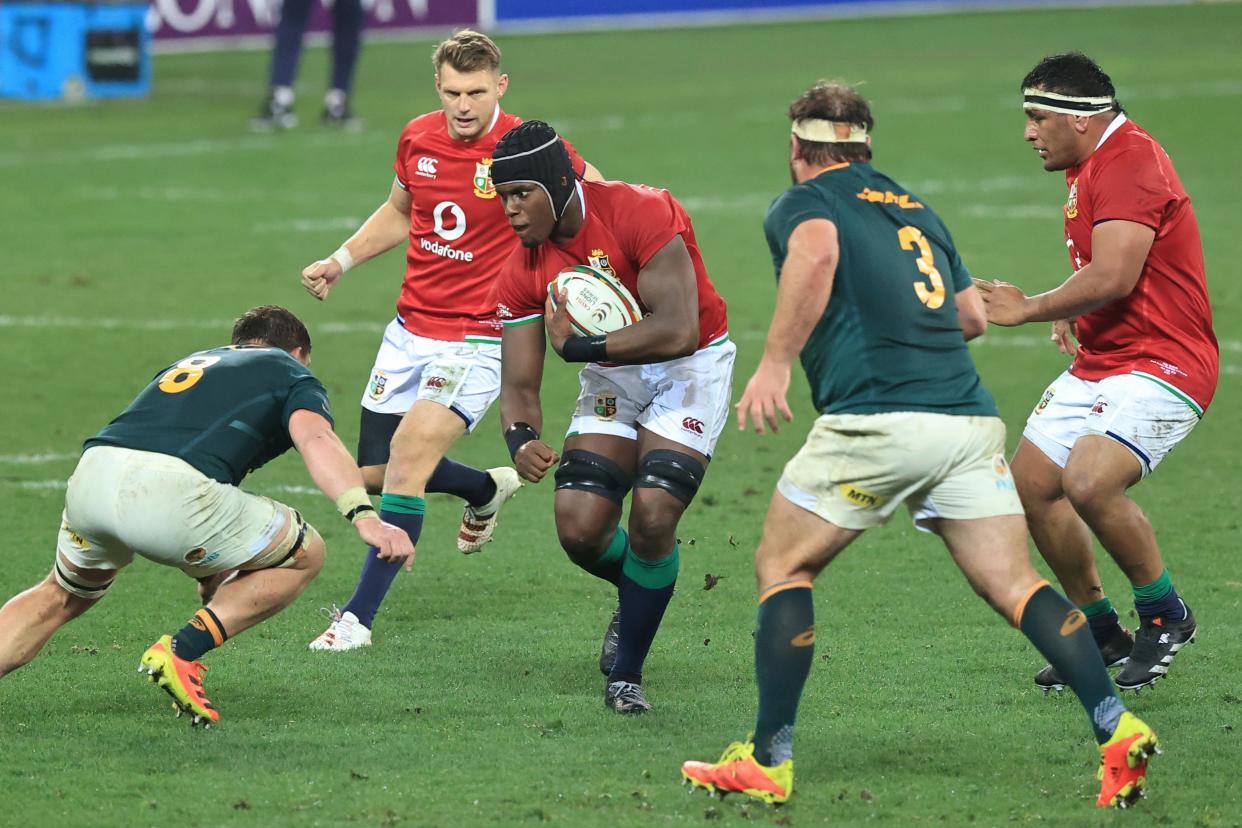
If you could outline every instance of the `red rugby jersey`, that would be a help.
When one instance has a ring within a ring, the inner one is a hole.
[[[1070,370],[1074,375],[1092,381],[1123,373],[1137,373],[1158,381],[1189,397],[1201,411],[1209,406],[1217,384],[1219,355],[1207,290],[1202,246],[1194,210],[1167,153],[1151,135],[1131,121],[1122,120],[1083,163],[1067,170],[1068,201],[1064,208],[1066,240],[1072,265],[1076,271],[1091,262],[1093,226],[1106,220],[1126,220],[1149,226],[1157,233],[1136,286],[1128,296],[1077,318],[1079,349]]]
[[[574,238],[560,245],[550,239],[534,249],[518,247],[508,259],[497,282],[496,304],[502,324],[518,324],[542,317],[550,283],[560,271],[575,264],[588,264],[615,275],[638,301],[644,313],[648,311],[638,286],[638,274],[656,253],[679,234],[689,251],[696,275],[700,326],[699,349],[724,338],[727,333],[726,305],[708,277],[688,214],[667,190],[615,181],[581,182],[585,207],[585,221]]]
[[[398,183],[412,195],[406,274],[397,306],[397,316],[408,331],[429,338],[453,341],[499,341],[499,327],[492,290],[496,274],[518,242],[505,217],[490,177],[491,154],[500,138],[523,120],[498,108],[490,129],[476,141],[460,141],[449,136],[443,110],[427,113],[407,123],[399,139],[394,166]],[[566,140],[575,171],[582,176],[585,164]]]

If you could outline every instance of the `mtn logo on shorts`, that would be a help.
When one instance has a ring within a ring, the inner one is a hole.
[[[89,544],[77,533],[69,525],[66,521],[62,521],[62,528],[66,533],[71,543],[78,548],[84,550],[89,549]]]
[[[424,384],[428,388],[434,388],[438,389],[443,388],[447,385],[448,381],[445,377],[433,375],[433,376],[428,377]]]
[[[368,387],[368,395],[373,399],[378,400],[383,396],[387,380],[386,374],[382,371],[376,371]]]
[[[594,413],[599,419],[610,420],[614,418],[617,412],[617,400],[616,396],[597,395],[595,398],[595,404],[593,408]]]
[[[690,417],[683,418],[682,425],[683,429],[697,435],[702,435],[704,432],[704,424],[700,420]]]
[[[202,562],[206,555],[206,550],[202,547],[198,547],[187,552],[184,557],[186,563],[195,564]]]
[[[856,506],[863,508],[877,508],[885,503],[888,498],[876,494],[860,488],[851,484],[840,484],[839,489],[844,498]]]

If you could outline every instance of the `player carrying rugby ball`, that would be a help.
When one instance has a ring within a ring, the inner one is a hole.
[[[498,313],[503,323],[501,409],[505,437],[520,475],[536,483],[557,463],[555,511],[559,542],[576,565],[618,587],[619,603],[605,638],[599,666],[608,676],[604,704],[619,713],[638,713],[651,709],[641,688],[643,664],[672,593],[678,571],[677,523],[701,484],[711,454],[728,416],[735,347],[728,339],[725,304],[708,278],[688,214],[667,191],[615,181],[577,181],[561,138],[544,122],[530,120],[506,133],[493,152],[492,178],[510,224],[523,246],[509,258],[497,281]],[[620,283],[634,298],[644,317],[635,324],[598,336],[575,336],[563,300],[553,312],[547,288],[561,270],[586,263]],[[554,349],[568,362],[587,363],[580,372],[581,390],[562,456],[541,439],[540,393],[546,330]],[[628,531],[619,526],[623,500],[633,487]]]

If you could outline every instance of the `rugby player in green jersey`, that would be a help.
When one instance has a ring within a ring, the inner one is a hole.
[[[365,492],[360,471],[334,431],[325,388],[309,370],[311,343],[306,327],[287,309],[264,305],[247,312],[235,322],[230,346],[198,352],[160,371],[122,414],[89,440],[68,485],[53,570],[43,581],[8,601],[0,611],[0,677],[31,661],[58,629],[91,608],[135,555],[180,570],[197,579],[204,606],[175,634],[161,636],[142,656],[139,669],[171,695],[179,712],[190,713],[192,724],[218,722],[219,714],[204,693],[201,655],[290,605],[319,572],[326,552],[322,537],[291,507],[237,488],[246,474],[295,446],[316,484],[354,525],[360,537],[388,559],[412,563],[414,549],[405,531],[380,521]]]
[[[943,223],[924,202],[870,165],[872,118],[868,103],[849,87],[821,82],[793,101],[790,165],[794,185],[773,202],[764,223],[779,280],[776,308],[760,363],[737,406],[739,430],[752,419],[759,434],[794,417],[786,402],[792,361],[800,355],[819,414],[803,447],[785,467],[769,508],[756,558],[759,604],[754,653],[760,704],[753,736],[729,746],[719,762],[685,762],[684,780],[713,792],[740,792],[771,803],[785,802],[793,790],[793,735],[798,703],[811,666],[815,639],[812,582],[828,563],[865,530],[883,525],[903,502],[919,528],[939,535],[974,590],[1032,641],[1080,697],[1100,746],[1102,790],[1097,805],[1126,805],[1142,792],[1148,755],[1157,749],[1152,729],[1125,710],[1104,667],[1082,613],[1040,578],[1030,564],[1022,509],[1004,456],[1005,430],[992,399],[980,382],[965,342],[985,330],[984,305]]]

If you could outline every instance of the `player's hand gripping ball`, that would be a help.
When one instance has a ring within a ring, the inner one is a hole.
[[[564,291],[566,295],[566,312],[572,325],[578,333],[588,336],[606,334],[639,321],[643,315],[638,303],[628,289],[615,277],[599,269],[586,265],[575,265],[561,271],[548,286],[549,294],[555,310],[559,292]]]

